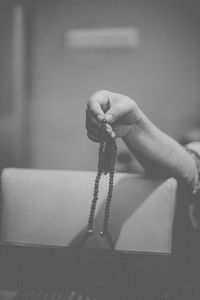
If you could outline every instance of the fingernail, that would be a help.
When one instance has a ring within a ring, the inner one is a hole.
[[[112,133],[112,129],[109,127],[106,128],[107,133],[111,134]]]
[[[112,123],[113,119],[114,121],[114,116],[112,114],[108,114],[104,116],[106,117],[105,118],[108,123]]]
[[[111,136],[113,139],[116,138],[116,134],[113,132],[112,131]]]
[[[99,114],[97,114],[97,117],[98,121],[101,121],[99,122],[103,121],[104,117],[103,115]]]

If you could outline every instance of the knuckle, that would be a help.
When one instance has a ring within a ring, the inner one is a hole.
[[[107,90],[102,90],[104,89],[100,90],[99,90],[95,92],[92,96],[89,101],[91,100],[91,101],[95,100],[99,100],[98,99],[106,96],[110,94],[111,93]]]
[[[137,110],[138,108],[138,107],[137,103],[133,100],[132,101],[132,106],[133,110]]]
[[[97,91],[92,95],[95,96],[97,97],[102,95],[108,92],[109,91],[103,90],[99,90]]]

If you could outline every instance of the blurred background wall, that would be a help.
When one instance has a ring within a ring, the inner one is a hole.
[[[5,133],[0,132],[0,154],[3,161],[2,165],[14,165],[38,168],[75,169],[95,170],[97,163],[97,145],[89,141],[86,136],[85,125],[85,112],[86,102],[94,91],[101,89],[106,89],[126,94],[135,99],[147,115],[162,129],[177,139],[181,138],[189,129],[200,125],[200,62],[199,58],[200,48],[200,3],[196,0],[128,0],[124,1],[116,0],[107,1],[87,0],[37,0],[33,1],[12,1],[0,11],[4,25],[0,30],[0,41],[1,45],[0,58],[1,67],[0,74],[0,86],[4,86],[0,92],[3,111],[0,115],[0,122],[4,119],[9,119],[8,115],[13,115],[12,108],[17,101],[16,119],[12,126],[13,131],[18,123],[17,132],[13,137],[12,129],[9,138],[11,145],[7,145],[6,155],[2,154],[5,147],[5,142],[2,138]],[[73,50],[65,46],[65,35],[67,30],[76,28],[111,27],[128,27],[133,26],[139,30],[140,38],[139,48],[133,49],[77,49]],[[18,50],[14,49],[11,41],[15,40],[16,33],[13,24],[13,11],[16,6],[21,7],[23,11],[17,13],[18,38],[15,44]],[[14,54],[18,53],[10,67],[10,58]],[[124,145],[119,141],[119,151],[123,151]],[[18,73],[22,81],[16,83],[16,78]],[[7,66],[7,74],[1,66]],[[11,108],[4,103],[11,102]],[[6,47],[7,51],[1,50]]]
[[[16,3],[13,1],[1,1],[0,2],[0,169],[6,166],[20,166],[26,161],[24,153],[25,153],[27,149],[24,145],[24,141],[27,144],[26,136],[22,134],[25,133],[26,124],[28,124],[27,120],[24,116],[27,104],[27,97],[25,97],[26,90],[25,77],[25,62],[26,58],[25,47],[25,24],[23,24],[24,20],[22,12],[22,8],[16,9]]]

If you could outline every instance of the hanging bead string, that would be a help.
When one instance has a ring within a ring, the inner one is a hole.
[[[98,166],[97,173],[94,186],[93,198],[91,206],[89,218],[88,223],[88,234],[93,234],[93,230],[94,216],[96,208],[97,200],[98,200],[99,186],[101,176],[103,171],[104,157],[103,152],[104,154],[105,146],[106,127],[106,124],[105,119],[102,123],[101,137],[98,154]]]
[[[113,191],[114,173],[114,168],[116,159],[117,149],[116,144],[114,140],[109,139],[109,140],[106,145],[107,145],[109,153],[111,154],[110,161],[109,159],[108,171],[110,175],[109,180],[109,186],[107,198],[106,202],[105,209],[103,224],[103,229],[101,233],[100,232],[101,236],[106,236],[111,245],[113,245],[112,239],[111,235],[109,231],[109,224],[110,212],[110,208],[112,197]]]
[[[114,249],[114,245],[112,239],[112,237],[109,231],[110,208],[112,197],[113,192],[114,172],[114,168],[116,160],[117,152],[117,148],[115,140],[110,137],[106,135],[106,120],[103,120],[101,128],[101,136],[98,154],[98,166],[97,173],[94,186],[93,198],[91,206],[90,211],[88,222],[88,227],[87,232],[82,241],[81,244],[84,244],[88,237],[93,234],[94,217],[96,208],[97,200],[98,202],[99,186],[100,180],[102,173],[106,174],[109,173],[109,186],[107,198],[105,206],[105,210],[103,224],[103,228],[100,234],[102,237],[106,237],[111,249]]]

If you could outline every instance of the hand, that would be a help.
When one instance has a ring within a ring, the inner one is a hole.
[[[90,99],[87,104],[86,117],[86,123],[87,135],[92,141],[99,142],[100,138],[100,134],[101,124],[104,119],[107,121],[106,131],[112,138],[123,137],[128,134],[132,127],[140,118],[140,111],[135,101],[128,97],[124,95],[110,92],[109,91],[101,90],[92,95]]]

